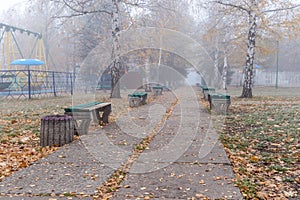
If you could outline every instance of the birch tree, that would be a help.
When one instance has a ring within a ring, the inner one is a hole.
[[[299,12],[294,12],[300,5],[291,0],[282,1],[274,0],[239,0],[241,1],[231,0],[227,1],[223,0],[216,1],[211,1],[214,3],[221,6],[223,8],[224,14],[228,14],[238,16],[239,20],[244,19],[248,25],[247,38],[247,47],[246,60],[244,68],[244,77],[243,88],[241,96],[243,98],[252,98],[252,93],[254,74],[254,66],[255,56],[256,40],[259,33],[261,37],[265,37],[269,34],[275,34],[279,35],[278,32],[280,29],[285,28],[285,34],[291,33],[291,30],[288,31],[287,28],[294,29],[299,29]],[[243,16],[243,18],[239,17]]]
[[[69,11],[59,17],[75,17],[94,14],[101,13],[108,14],[111,18],[111,27],[112,45],[112,49],[111,56],[112,62],[110,66],[111,82],[111,98],[120,98],[120,89],[119,82],[121,71],[123,66],[120,54],[120,48],[121,48],[119,40],[120,36],[120,31],[123,29],[120,23],[121,11],[121,6],[125,5],[134,6],[139,6],[140,1],[120,0],[113,0],[101,1],[89,0],[85,1],[75,0],[53,0],[53,1],[62,3],[63,6]]]
[[[120,82],[119,84],[120,76],[120,72],[122,69],[122,63],[120,55],[120,45],[119,41],[120,35],[120,26],[119,22],[120,14],[119,3],[120,5],[121,0],[112,0],[113,7],[112,10],[112,41],[112,61],[113,61],[110,68],[111,76],[111,87],[112,85],[111,94],[111,98],[120,98]]]

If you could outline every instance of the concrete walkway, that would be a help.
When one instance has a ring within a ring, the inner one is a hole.
[[[4,179],[0,184],[0,198],[6,199],[10,196],[16,196],[9,199],[69,199],[68,195],[75,193],[80,194],[82,199],[92,199],[98,188],[120,167],[126,165],[126,175],[118,190],[111,194],[113,199],[243,199],[238,188],[234,186],[233,179],[234,177],[230,163],[222,146],[218,140],[218,135],[212,127],[218,125],[222,125],[222,118],[218,120],[218,124],[212,124],[210,115],[199,101],[200,91],[194,91],[190,86],[170,92],[166,92],[161,96],[156,97],[153,102],[131,110],[115,122],[96,132],[82,136],[76,141],[59,149],[59,150],[28,167]],[[150,144],[141,153],[137,153],[138,144],[151,135]],[[75,196],[70,198],[77,199]]]

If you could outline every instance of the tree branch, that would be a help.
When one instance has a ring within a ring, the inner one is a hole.
[[[139,7],[144,4],[145,5],[147,4],[140,2],[140,0],[136,0],[135,2],[129,2],[128,0],[124,0],[123,3],[127,5]]]
[[[261,12],[263,13],[274,12],[288,10],[296,9],[294,8],[300,7],[300,4],[297,4],[295,5],[289,7],[272,9],[263,11]]]
[[[103,9],[95,10],[79,10],[72,6],[65,0],[63,0],[63,3],[70,9],[74,12],[78,14],[74,14],[70,16],[79,16],[87,14],[98,13],[105,13],[110,15],[113,13],[107,10],[101,10]]]
[[[218,1],[211,1],[214,3],[230,7],[236,8],[236,9],[244,11],[248,13],[251,12],[249,10],[240,5],[236,5],[229,3],[222,2],[221,0],[216,0]]]

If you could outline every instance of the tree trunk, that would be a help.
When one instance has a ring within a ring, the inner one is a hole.
[[[122,62],[120,56],[120,45],[119,40],[120,36],[119,13],[120,12],[119,7],[120,0],[112,0],[113,7],[112,16],[112,58],[113,62],[111,66],[110,73],[111,71],[111,98],[119,98],[121,97],[120,92],[120,82],[119,84],[120,76],[120,71],[122,68]]]
[[[145,74],[146,79],[145,82],[146,86],[145,90],[146,92],[150,92],[151,90],[150,83],[149,85],[150,81],[149,79],[150,77],[150,71],[149,62],[149,58],[147,58],[145,65],[145,72],[146,76]]]
[[[228,66],[227,59],[226,50],[224,50],[224,61],[222,73],[222,79],[223,85],[222,83],[223,87],[221,87],[225,90],[227,90],[227,76]]]
[[[210,80],[214,82],[210,83],[210,85],[218,86],[218,87],[221,85],[218,85],[219,79],[220,78],[219,75],[219,50],[220,52],[219,47],[219,36],[217,36],[216,39],[216,48],[214,56],[214,79],[210,78],[212,79]]]
[[[243,89],[241,97],[244,98],[252,98],[252,92],[254,73],[254,60],[255,50],[255,46],[257,27],[257,16],[254,12],[250,12],[249,14],[250,22],[250,26],[248,36],[248,46],[247,55],[246,64],[244,72],[244,78]]]

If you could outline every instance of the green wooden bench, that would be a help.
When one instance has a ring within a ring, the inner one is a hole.
[[[208,86],[207,85],[203,85],[198,83],[197,86],[201,88],[202,92],[203,90],[203,88],[207,88]]]
[[[164,86],[153,86],[152,89],[154,93],[155,96],[162,95],[163,87]]]
[[[69,115],[73,117],[75,126],[75,133],[79,135],[87,134],[90,123],[93,119],[93,122],[98,123],[108,123],[109,121],[109,115],[111,112],[111,103],[107,102],[90,102],[88,103],[82,104],[69,107],[64,109],[66,115]]]
[[[129,106],[132,107],[138,107],[141,103],[142,105],[146,104],[147,98],[148,93],[146,92],[138,91],[131,94],[128,94]]]
[[[203,86],[202,91],[203,91],[204,99],[208,100],[208,94],[213,93],[215,93],[215,88]]]
[[[230,95],[223,94],[219,93],[208,93],[208,100],[210,105],[210,109],[215,111],[216,113],[221,114],[227,114],[228,112],[229,107],[231,103]]]
[[[96,87],[96,90],[111,90],[111,86],[109,85],[100,85]]]

